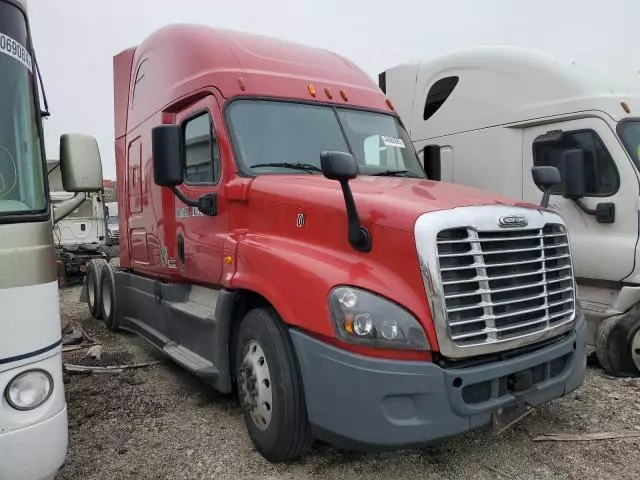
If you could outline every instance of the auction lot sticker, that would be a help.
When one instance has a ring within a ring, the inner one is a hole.
[[[19,42],[5,34],[0,33],[0,52],[17,60],[27,67],[30,72],[32,72],[32,63],[31,56],[25,47],[20,44]]]

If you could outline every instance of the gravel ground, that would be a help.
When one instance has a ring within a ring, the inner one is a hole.
[[[344,451],[319,443],[308,456],[292,464],[270,464],[255,451],[246,433],[238,403],[234,398],[220,395],[177,366],[169,362],[117,374],[71,375],[67,378],[66,389],[69,411],[70,440],[67,461],[57,476],[57,480],[140,479],[301,479],[305,478],[346,479],[420,478],[425,479],[523,479],[546,478],[573,479],[640,479],[640,438],[573,442],[533,442],[533,436],[546,433],[577,433],[640,430],[640,380],[610,379],[596,367],[589,367],[586,383],[577,392],[544,406],[502,435],[496,436],[488,429],[477,430],[462,436],[436,442],[424,448],[385,453],[365,454]],[[110,332],[89,314],[86,305],[78,303],[80,287],[70,287],[61,292],[62,317],[80,324],[85,331],[103,345],[102,365],[163,360],[162,356],[144,341],[130,334]],[[90,364],[82,351],[64,353],[66,363]]]

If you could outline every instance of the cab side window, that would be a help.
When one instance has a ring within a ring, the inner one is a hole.
[[[615,164],[606,147],[596,132],[592,130],[583,130],[579,131],[562,132],[557,135],[549,134],[538,137],[533,143],[533,157],[535,166],[555,166],[561,173],[564,179],[568,173],[563,172],[562,155],[564,151],[578,148],[583,150],[585,154],[585,169],[586,191],[587,196],[598,197],[610,196],[616,193],[619,187],[619,175]],[[563,188],[561,184],[552,189],[552,194],[562,194]]]
[[[216,138],[212,120],[208,112],[204,112],[184,122],[183,126],[185,150],[185,182],[188,184],[214,184],[218,182],[221,168],[220,153]]]

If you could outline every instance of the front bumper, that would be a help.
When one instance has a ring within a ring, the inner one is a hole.
[[[66,404],[62,411],[43,421],[18,430],[0,434],[0,480],[49,480],[55,478],[58,470],[63,463],[66,455],[68,439],[67,426],[67,410]]]
[[[577,388],[583,383],[586,367],[586,327],[584,318],[581,313],[576,322],[576,329],[560,340],[532,352],[508,359],[466,368],[442,368],[434,363],[386,360],[357,355],[326,344],[296,330],[290,331],[299,362],[305,390],[308,417],[316,437],[347,448],[371,449],[418,445],[443,437],[455,435],[489,423],[493,412],[502,407],[526,403],[535,406],[562,396]],[[512,374],[529,370],[534,385],[526,390],[515,392],[508,388]]]

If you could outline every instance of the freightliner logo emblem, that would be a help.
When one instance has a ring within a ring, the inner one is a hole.
[[[498,221],[498,225],[503,228],[507,228],[524,227],[528,225],[528,221],[526,217],[521,215],[512,215],[500,217]]]

